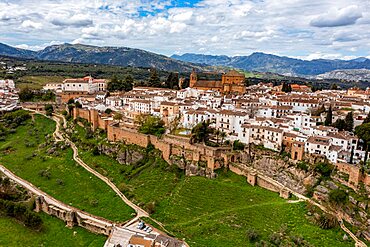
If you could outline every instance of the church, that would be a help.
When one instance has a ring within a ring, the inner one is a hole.
[[[235,70],[232,70],[228,72],[221,75],[221,80],[211,80],[199,79],[197,74],[194,70],[190,76],[190,87],[195,88],[199,90],[211,90],[218,91],[224,93],[245,93],[245,75]]]

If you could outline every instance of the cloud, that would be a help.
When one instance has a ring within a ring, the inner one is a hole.
[[[25,29],[39,29],[43,26],[41,25],[43,24],[29,20],[26,20],[22,22],[21,27]]]
[[[22,44],[16,45],[13,47],[24,49],[38,51],[36,50],[41,50],[48,46],[54,45],[58,45],[63,43],[64,42],[56,41],[53,41],[39,45],[34,45]]]
[[[328,55],[332,57],[367,56],[370,49],[370,0],[337,0],[333,1],[311,0],[267,0],[263,1],[247,0],[202,0],[190,1],[156,0],[119,1],[113,0],[96,1],[86,0],[38,0],[36,5],[33,0],[16,0],[12,1],[0,0],[0,24],[1,42],[24,47],[29,46],[33,49],[37,49],[54,40],[71,43],[76,42],[94,45],[125,46],[143,49],[167,55],[177,52],[203,52],[208,54],[247,55],[256,51],[291,56],[315,57]],[[335,27],[336,28],[318,28],[316,27]]]
[[[76,14],[78,15],[68,16],[53,17],[50,21],[53,25],[60,26],[65,26],[80,27],[84,27],[89,26],[93,24],[93,21],[88,17],[81,14]]]
[[[352,5],[345,8],[339,9],[332,9],[331,11],[317,17],[311,20],[310,25],[316,27],[334,27],[351,25],[355,24],[358,19],[362,17],[362,13],[359,8],[359,7],[355,5]]]

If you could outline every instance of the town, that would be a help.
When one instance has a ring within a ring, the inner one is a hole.
[[[285,83],[277,85],[268,82],[247,86],[247,79],[242,72],[231,70],[221,74],[193,71],[190,75],[189,87],[177,90],[167,88],[135,86],[126,90],[107,90],[114,88],[115,79],[96,79],[91,76],[80,78],[67,78],[61,83],[51,82],[44,85],[41,93],[56,96],[54,101],[21,101],[19,96],[29,89],[19,91],[12,80],[0,80],[0,85],[3,105],[1,112],[11,112],[20,108],[56,116],[74,120],[81,124],[89,123],[94,131],[100,129],[106,132],[107,140],[113,143],[133,144],[146,149],[151,145],[161,152],[162,157],[167,163],[186,170],[186,176],[204,176],[208,178],[216,178],[218,169],[225,168],[239,175],[245,176],[248,183],[279,193],[280,197],[287,199],[307,193],[308,187],[318,183],[313,177],[277,178],[278,171],[270,171],[271,167],[262,167],[245,165],[255,155],[261,152],[262,159],[253,158],[252,164],[264,163],[267,156],[283,157],[307,172],[309,162],[324,162],[339,171],[336,181],[356,191],[362,186],[368,191],[370,184],[370,178],[366,164],[368,147],[367,130],[358,131],[370,121],[370,91],[353,88],[346,90],[335,89],[314,91],[306,85]],[[172,246],[184,246],[182,242],[167,236],[136,218],[120,228],[107,221],[102,225],[101,220],[74,209],[54,203],[53,198],[44,198],[43,193],[39,191],[32,192],[40,197],[38,209],[62,219],[71,226],[80,221],[79,225],[92,231],[109,235],[106,246]],[[325,187],[318,185],[312,195],[313,200],[303,197],[311,203],[324,202],[328,200]],[[368,230],[363,229],[361,234],[366,240],[370,238]],[[177,78],[178,88],[182,88],[185,78]],[[137,215],[147,213],[138,207]],[[275,161],[267,160],[272,166],[279,165]],[[361,220],[351,223],[355,225],[362,225]],[[93,217],[88,221],[83,217]],[[323,207],[324,212],[331,211]],[[345,216],[340,215],[339,222]]]
[[[96,110],[107,119],[111,116],[110,120],[122,120],[121,126],[137,129],[136,120],[140,115],[150,115],[160,118],[166,125],[168,132],[176,121],[176,130],[172,128],[172,132],[179,130],[184,135],[190,135],[193,128],[200,123],[209,121],[209,126],[219,131],[218,135],[223,136],[223,141],[233,142],[238,141],[246,145],[253,144],[279,152],[283,151],[289,153],[294,160],[301,160],[304,153],[311,154],[323,155],[334,164],[341,163],[359,164],[365,157],[365,146],[362,139],[353,134],[354,128],[368,121],[370,109],[370,90],[362,90],[355,88],[347,90],[327,90],[312,92],[308,86],[295,84],[289,85],[289,92],[284,92],[284,85],[274,86],[268,83],[262,83],[248,87],[244,86],[245,76],[237,71],[231,71],[222,75],[222,80],[218,81],[196,80],[197,76],[194,71],[191,75],[190,87],[180,90],[161,88],[135,87],[132,91],[107,93],[108,80],[96,79],[88,76],[80,79],[67,79],[61,84],[47,84],[43,90],[51,90],[57,93],[57,102],[66,103],[71,99],[80,102],[82,109]],[[114,113],[119,113],[122,119],[113,118]]]

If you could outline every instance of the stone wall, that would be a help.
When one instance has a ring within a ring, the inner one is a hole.
[[[38,212],[42,211],[48,214],[56,217],[66,222],[67,227],[79,226],[84,228],[92,232],[99,234],[103,234],[109,236],[113,228],[113,222],[94,216],[75,208],[60,203],[54,203],[52,199],[46,196],[42,195],[38,195],[35,201],[35,211]]]
[[[290,195],[290,192],[281,185],[269,181],[264,177],[248,167],[242,167],[235,164],[230,164],[229,167],[230,171],[239,175],[246,177],[247,182],[251,185],[254,186],[256,185],[268,190],[279,193],[281,197],[288,199]]]
[[[75,108],[73,114],[75,119],[79,117],[85,119],[92,124],[94,130],[97,128],[106,129],[108,140],[113,142],[122,141],[128,144],[134,144],[139,146],[145,148],[151,143],[154,147],[162,152],[163,159],[172,164],[171,159],[171,155],[175,155],[183,157],[189,161],[199,162],[199,161],[207,163],[207,169],[212,171],[217,168],[221,167],[221,163],[226,165],[235,155],[231,153],[231,147],[224,147],[216,148],[198,144],[190,144],[189,138],[182,137],[171,135],[164,135],[162,139],[155,136],[142,134],[133,129],[130,129],[120,126],[119,123],[115,123],[103,119],[96,110],[81,109]]]
[[[113,121],[107,118],[104,118],[100,115],[98,111],[93,109],[89,110],[89,109],[78,108],[74,108],[73,111],[73,115],[74,119],[79,118],[77,117],[87,120],[90,124],[91,122],[93,130],[95,130],[98,128],[103,129],[107,131],[108,125]]]
[[[360,167],[352,164],[344,163],[339,163],[335,164],[337,170],[341,172],[349,175],[349,179],[348,182],[351,187],[355,188],[359,185],[358,184],[362,182],[363,183],[367,186],[370,186],[370,175],[367,174],[363,175],[360,170]]]

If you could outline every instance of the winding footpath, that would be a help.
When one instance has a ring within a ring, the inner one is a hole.
[[[56,128],[53,134],[54,138],[58,141],[64,141],[69,144],[73,151],[73,159],[81,166],[86,170],[107,184],[125,203],[133,209],[134,209],[136,213],[136,217],[135,217],[124,225],[124,227],[128,226],[135,222],[142,217],[146,217],[150,219],[157,224],[167,233],[169,233],[165,228],[162,223],[150,217],[149,213],[135,204],[131,201],[120,191],[116,185],[109,180],[109,179],[98,172],[85,163],[82,159],[79,158],[78,153],[78,148],[69,138],[64,136],[61,131],[61,125],[60,123],[63,119],[63,128],[67,128],[67,122],[64,116],[59,114],[53,114],[52,118],[56,123]],[[42,115],[47,117],[49,117],[42,113],[33,111],[34,112]]]

